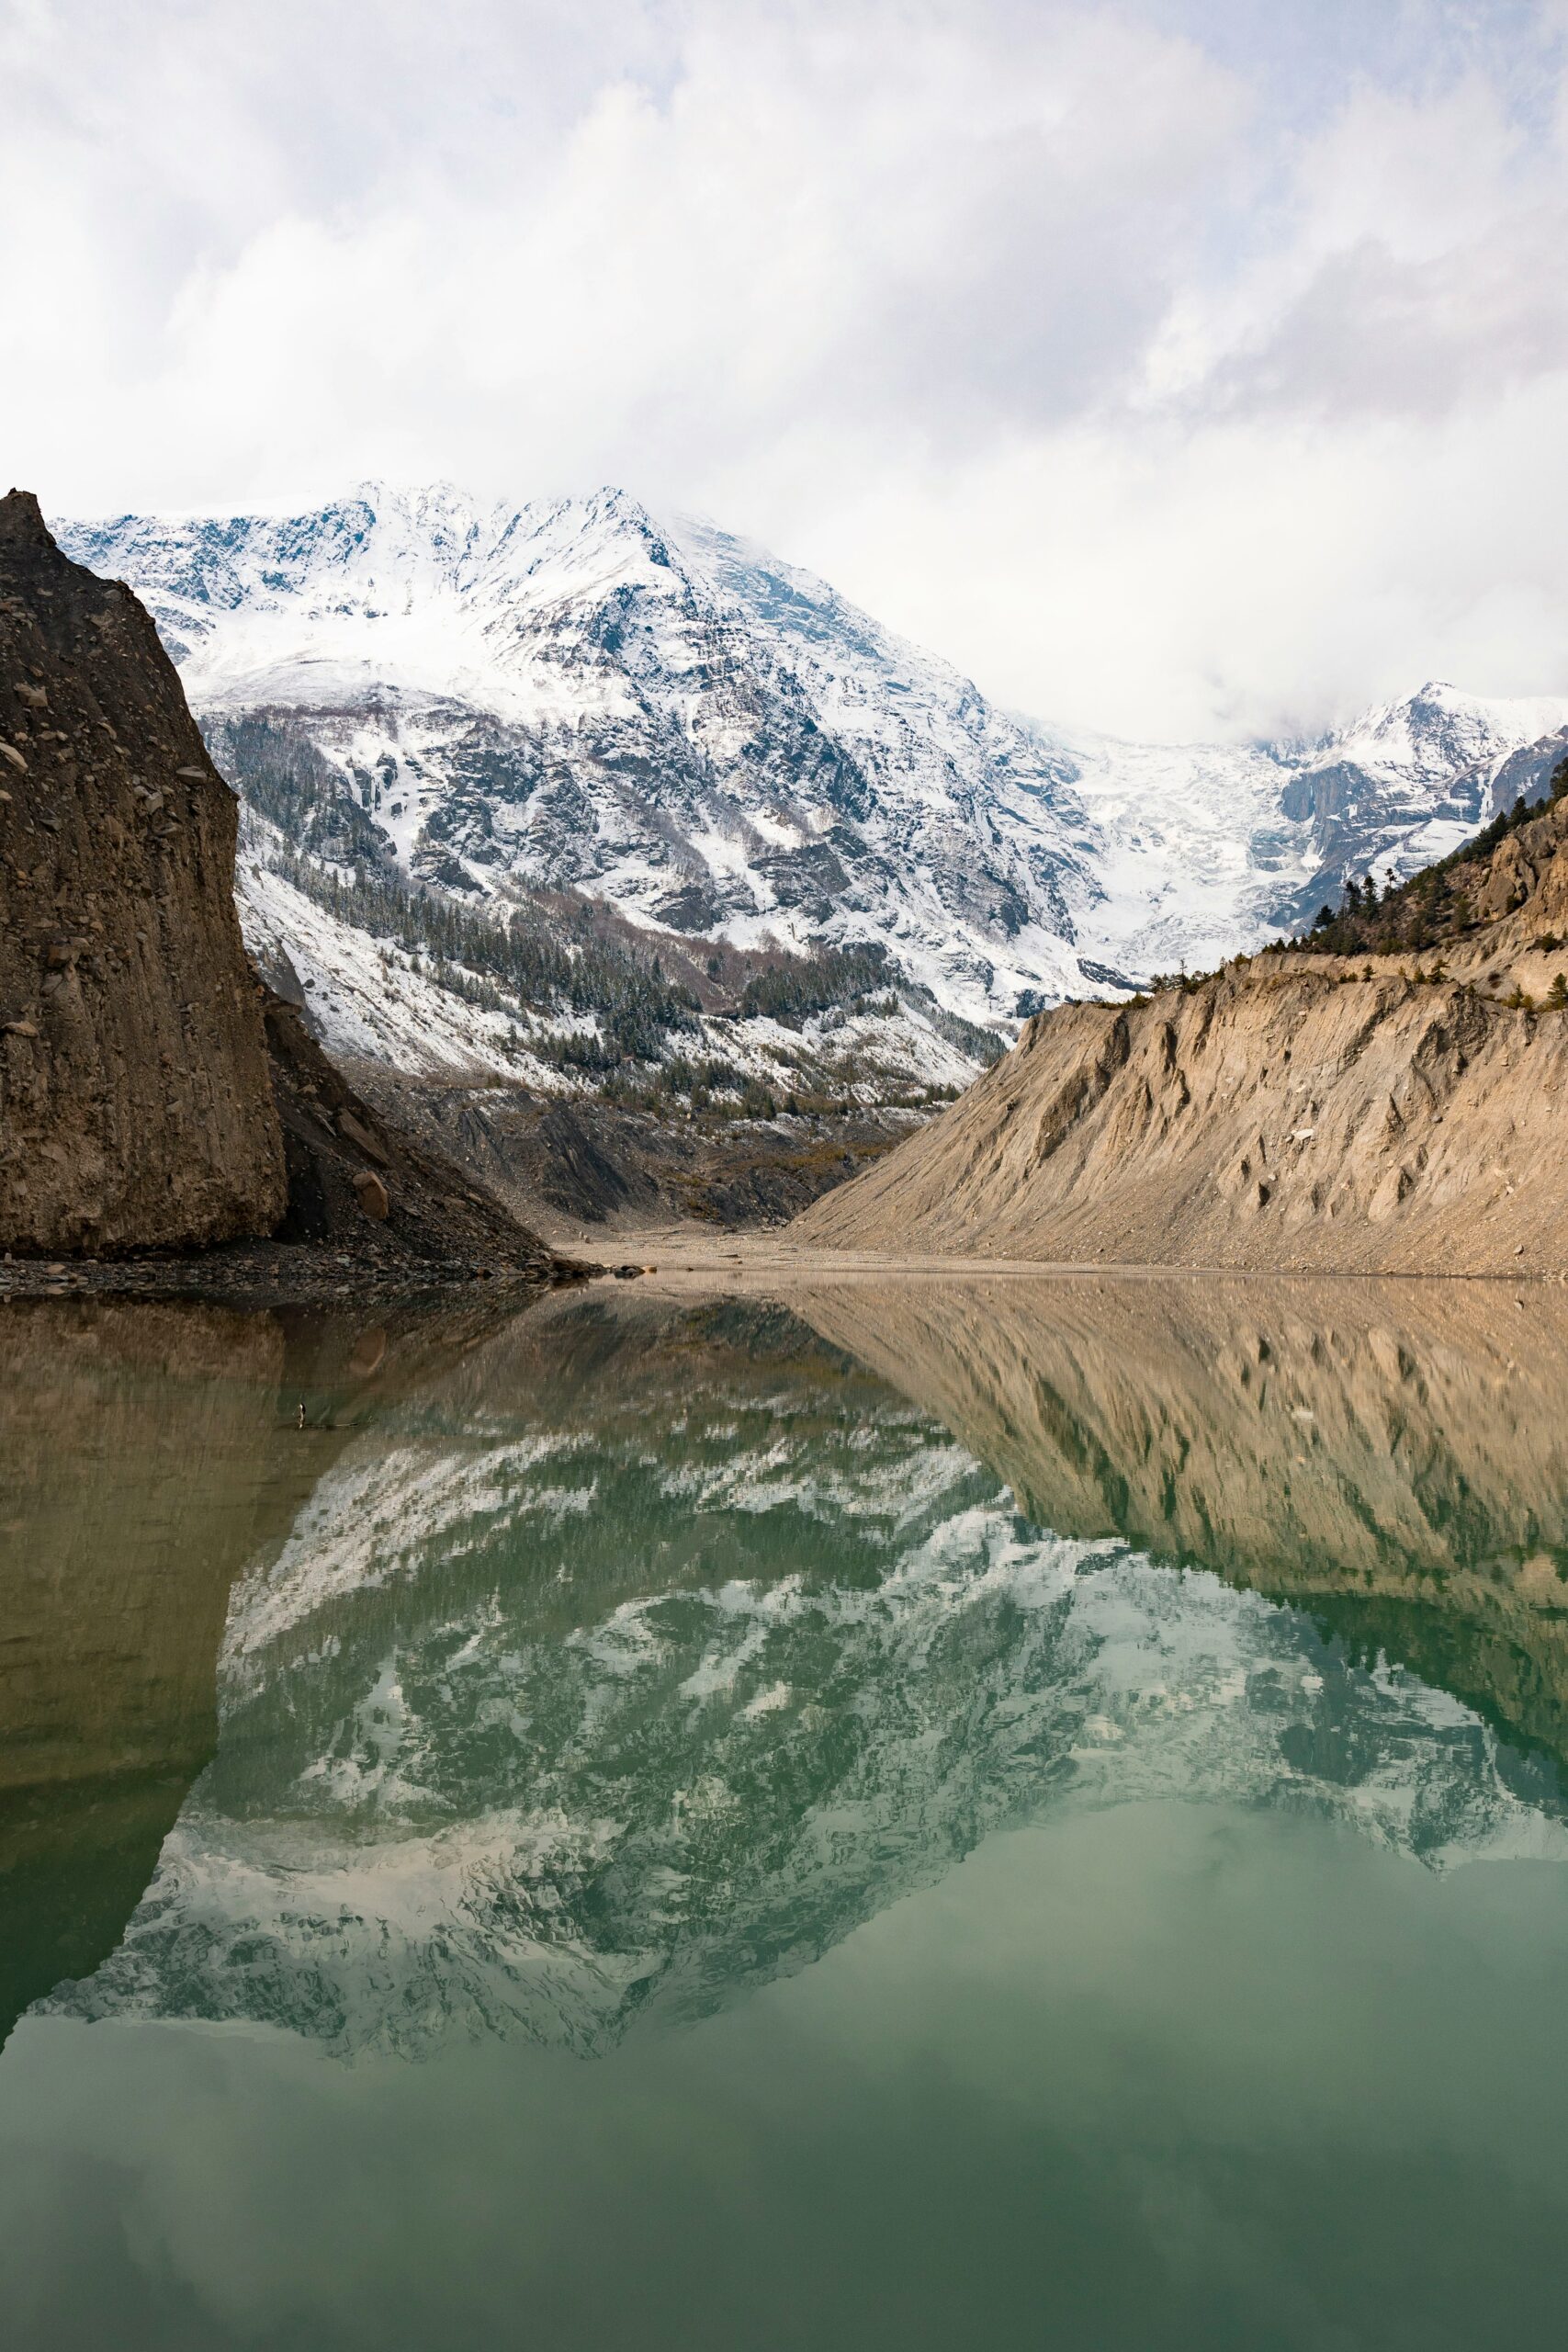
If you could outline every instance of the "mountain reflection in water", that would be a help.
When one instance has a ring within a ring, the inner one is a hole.
[[[1568,1313],[1486,1286],[1041,1283],[840,1285],[775,1306],[589,1293],[494,1327],[479,1317],[378,1330],[188,1310],[35,1310],[25,1344],[39,1377],[5,1385],[6,1577],[27,1595],[28,1673],[9,1672],[0,1777],[19,1821],[13,1888],[65,1888],[11,1991],[57,2015],[266,2021],[347,2055],[505,2035],[595,2054],[646,2018],[694,2018],[801,1967],[1003,1826],[1172,1795],[1323,1816],[1438,1866],[1469,1856],[1568,1856],[1561,1774],[1568,1735]],[[115,1805],[151,1784],[128,1848]]]

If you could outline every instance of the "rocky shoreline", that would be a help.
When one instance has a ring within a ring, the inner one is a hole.
[[[0,1303],[78,1296],[169,1302],[186,1298],[231,1305],[338,1305],[357,1300],[449,1299],[455,1295],[481,1289],[485,1295],[536,1296],[542,1288],[570,1286],[607,1274],[611,1268],[562,1257],[543,1275],[534,1260],[484,1263],[458,1259],[433,1266],[412,1265],[406,1258],[324,1243],[256,1242],[229,1244],[198,1253],[147,1253],[121,1259],[17,1260],[0,1264]]]

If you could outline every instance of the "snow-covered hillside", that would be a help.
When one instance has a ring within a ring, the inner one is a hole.
[[[1138,973],[1206,968],[1280,931],[1295,929],[1338,892],[1347,875],[1404,877],[1456,846],[1520,792],[1536,797],[1568,749],[1568,698],[1483,699],[1432,681],[1406,701],[1372,709],[1346,729],[1314,742],[1147,747],[1088,737],[1049,739],[1072,762],[1072,785],[1089,819],[1096,848],[1089,861],[1100,897],[1079,919],[1079,934],[1106,963]]]
[[[1000,711],[950,666],[888,633],[819,582],[703,522],[654,518],[619,490],[533,506],[483,505],[447,487],[409,492],[373,486],[300,518],[138,518],[58,526],[63,546],[93,569],[127,578],[152,608],[223,765],[243,790],[270,776],[310,798],[316,856],[392,861],[404,874],[471,899],[517,883],[590,893],[639,924],[744,947],[877,943],[948,1012],[1001,1033],[1039,1003],[1221,958],[1308,914],[1348,870],[1411,870],[1484,820],[1525,747],[1568,726],[1568,702],[1485,702],[1438,684],[1315,744],[1138,746],[1060,731]]]
[[[212,721],[252,713],[300,723],[407,871],[450,887],[489,889],[508,876],[588,890],[646,922],[741,943],[881,940],[953,1010],[981,1020],[1011,1017],[1021,993],[1094,987],[1074,951],[1065,883],[1076,879],[1077,809],[1061,795],[1060,762],[944,666],[892,639],[823,589],[701,527],[662,528],[619,492],[535,508],[482,510],[446,489],[401,496],[376,489],[302,521],[127,522],[66,530],[64,543],[92,567],[127,576],[152,606],[198,711]]]
[[[337,1057],[382,1062],[400,1071],[562,1095],[589,1090],[604,1023],[592,1012],[561,1005],[524,1007],[487,986],[482,969],[436,965],[401,943],[342,917],[276,869],[275,832],[253,820],[242,834],[235,881],[248,949],[265,974],[304,1004],[312,1029]],[[710,1093],[716,1070],[728,1072],[732,1091],[750,1084],[782,1106],[799,1095],[842,1103],[917,1105],[945,1090],[962,1091],[980,1067],[972,1042],[916,991],[890,992],[811,1012],[788,1024],[762,1014],[740,1020],[693,1012],[660,1039],[661,1053],[705,1073]],[[588,1050],[587,1063],[571,1059],[574,1046]]]

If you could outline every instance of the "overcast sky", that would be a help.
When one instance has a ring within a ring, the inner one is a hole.
[[[653,506],[691,506],[758,537],[966,668],[989,694],[1043,717],[1163,738],[1317,726],[1439,675],[1480,693],[1568,691],[1568,0],[964,0],[962,6],[800,0],[0,0],[0,469],[61,513],[300,507],[374,475],[525,498],[617,481]]]

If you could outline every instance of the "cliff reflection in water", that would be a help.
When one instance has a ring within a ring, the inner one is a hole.
[[[1233,1585],[1303,1605],[1371,1656],[1381,1649],[1486,1714],[1556,1766],[1568,1757],[1568,1308],[1552,1291],[1485,1283],[1132,1281],[1088,1280],[1049,1283],[897,1285],[817,1292],[804,1306],[817,1330],[903,1388],[1010,1483],[1024,1513],[1066,1535],[1117,1535],[1157,1559],[1211,1569]]]
[[[297,1315],[103,1302],[14,1304],[0,1314],[0,2043],[19,2012],[61,1980],[88,1973],[117,1945],[190,1786],[218,1744],[217,1678],[231,1587],[250,1560],[276,1547],[365,1412],[462,1351],[485,1326],[472,1316],[420,1317],[413,1333]]]
[[[1568,1372],[1568,1318],[1486,1291],[1340,1284],[1325,1293],[1173,1283],[823,1289],[784,1309],[596,1294],[551,1306],[361,1389],[276,1526],[254,1527],[220,1634],[218,1740],[116,1950],[52,1995],[64,2012],[265,2019],[348,2053],[506,2032],[596,2052],[648,2015],[693,2016],[806,1962],[908,1889],[938,1877],[992,1828],[1141,1796],[1184,1794],[1315,1811],[1428,1860],[1568,1850],[1562,1826],[1568,1462],[1557,1406]]]

